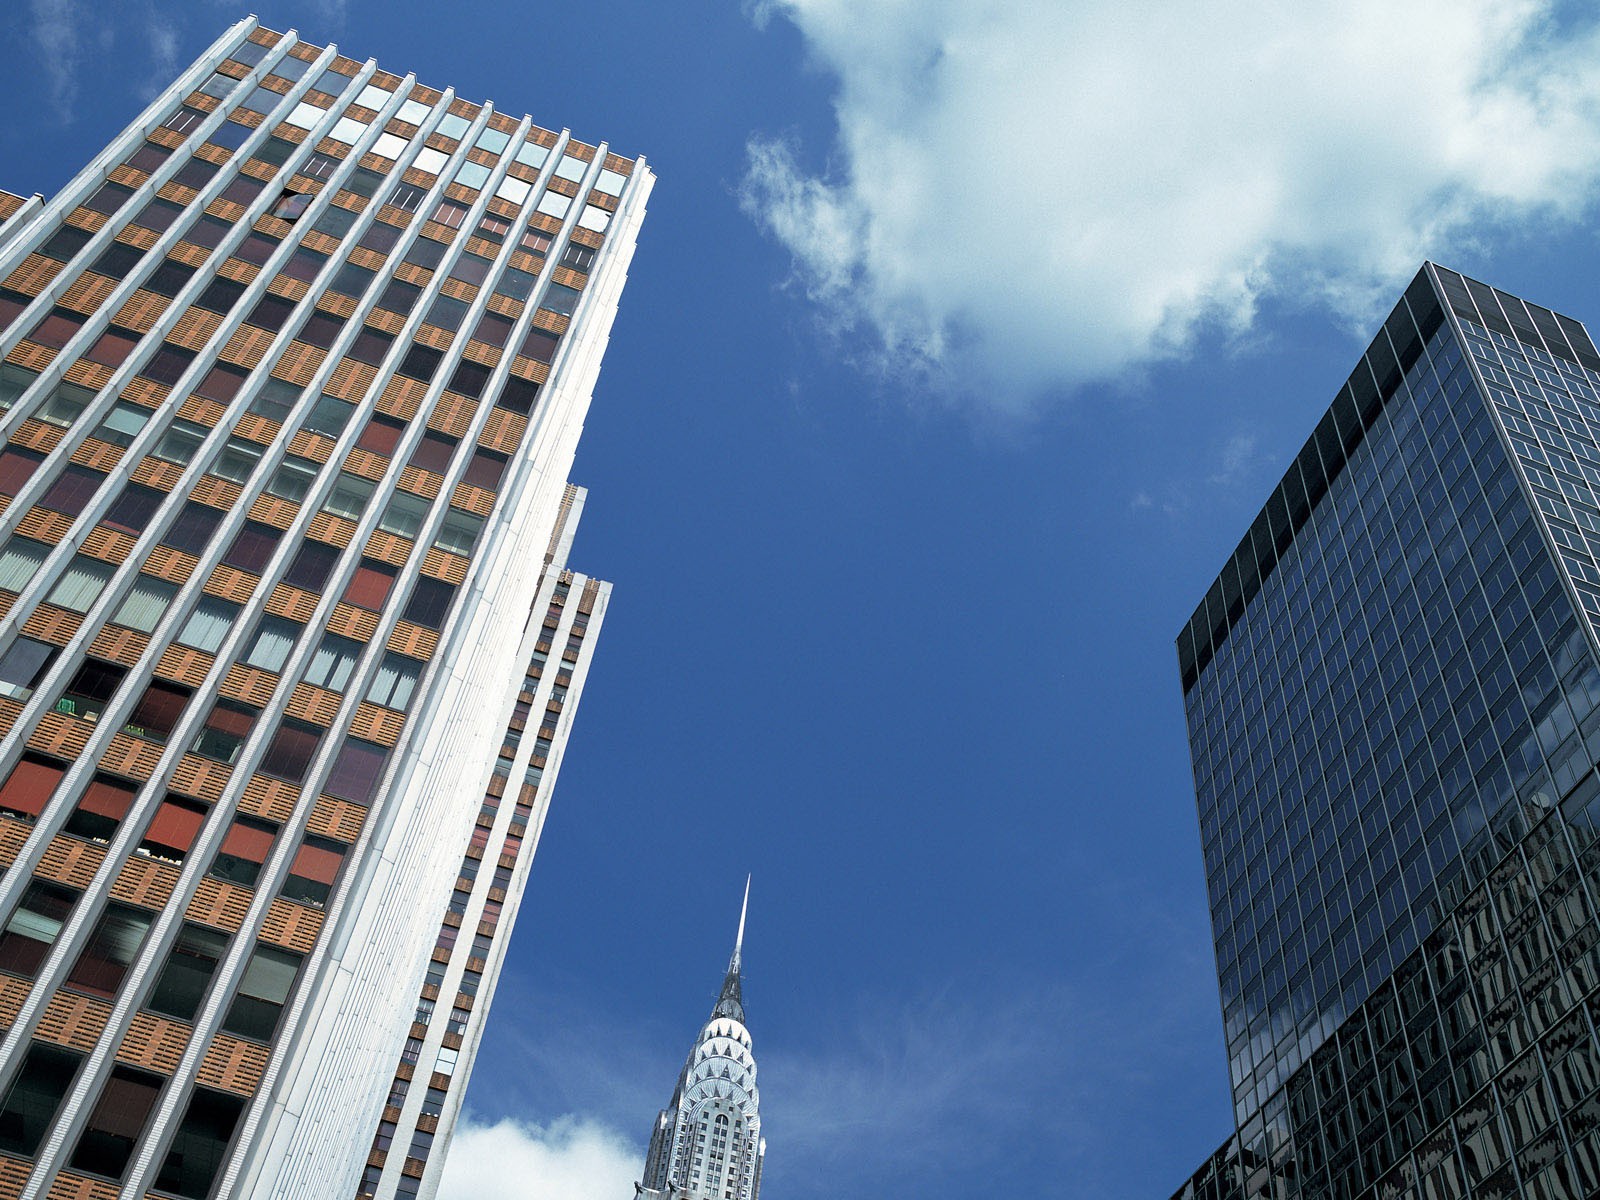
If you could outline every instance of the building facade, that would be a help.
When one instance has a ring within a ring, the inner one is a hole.
[[[1178,639],[1238,1131],[1176,1194],[1188,1200],[1278,1196],[1344,1200],[1527,1196],[1550,1200],[1600,1195],[1600,843],[1600,363],[1593,342],[1580,324],[1429,263],[1413,281]]]
[[[636,1187],[636,1196],[648,1200],[758,1200],[766,1145],[762,1135],[755,1061],[742,1000],[742,948],[749,891],[748,880],[734,950],[712,1014],[701,1030],[681,1072],[669,1105],[658,1114],[648,1147],[643,1179]]]
[[[432,1197],[610,590],[566,566],[584,495],[567,480],[654,177],[644,163],[255,23],[234,25],[53,199],[0,197],[0,1173],[0,1199]]]

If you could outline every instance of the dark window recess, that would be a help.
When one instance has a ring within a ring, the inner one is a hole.
[[[410,465],[421,469],[440,474],[445,474],[458,444],[458,440],[432,430],[428,430],[416,447],[410,460]]]
[[[32,298],[10,289],[0,288],[0,329],[9,328],[29,305]]]
[[[210,870],[212,876],[243,887],[254,887],[266,858],[270,853],[279,827],[274,823],[242,815],[235,818],[227,833]]]
[[[86,318],[68,309],[58,307],[51,310],[33,329],[28,335],[29,339],[43,346],[56,349],[63,347],[80,329]]]
[[[166,498],[166,494],[138,484],[130,483],[112,504],[100,523],[135,535],[142,533]]]
[[[296,221],[303,215],[314,199],[313,195],[285,190],[271,207],[271,215],[290,222]]]
[[[524,415],[530,414],[537,400],[539,384],[512,375],[507,380],[496,401],[497,405],[510,411]]]
[[[250,403],[249,411],[280,423],[286,421],[302,392],[301,388],[284,380],[269,377]]]
[[[398,443],[405,429],[404,422],[379,414],[371,419],[358,438],[357,445],[363,449],[386,456],[391,455]]]
[[[144,250],[120,242],[115,243],[99,256],[89,269],[93,272],[116,280],[123,280],[143,260]]]
[[[303,428],[335,438],[343,431],[355,409],[355,404],[333,396],[323,395],[317,401],[303,421]]]
[[[419,236],[408,249],[403,258],[403,262],[428,270],[434,270],[442,260],[447,244],[425,236]]]
[[[191,501],[185,504],[162,539],[165,544],[190,554],[199,556],[223,519],[223,511]]]
[[[378,365],[395,341],[394,336],[364,326],[347,352],[347,356],[353,360],[371,365]]]
[[[346,189],[357,195],[370,199],[376,192],[378,188],[383,182],[384,176],[369,169],[358,167],[345,185]]]
[[[347,848],[340,842],[308,834],[298,851],[280,893],[284,899],[320,908],[326,904],[339,871]]]
[[[168,793],[154,815],[137,849],[148,855],[177,863],[183,862],[192,847],[210,809],[202,802]]]
[[[498,488],[508,460],[506,456],[489,450],[479,449],[473,454],[464,476],[464,482],[493,492]]]
[[[553,361],[559,342],[559,337],[537,329],[531,329],[525,337],[517,353],[542,363],[549,363]]]
[[[302,247],[295,250],[281,269],[282,276],[303,282],[310,283],[316,278],[327,261],[327,255]]]
[[[547,289],[541,301],[541,307],[561,315],[568,315],[572,314],[581,295],[579,291],[565,285],[552,283]]]
[[[245,970],[237,992],[222,1023],[224,1030],[237,1036],[262,1041],[270,1041],[276,1030],[282,1009],[292,991],[302,956],[258,942]]]
[[[258,266],[263,265],[277,248],[279,244],[279,239],[257,232],[252,232],[235,251],[235,256],[244,261]]]
[[[31,477],[43,459],[43,454],[23,448],[9,446],[0,453],[0,495],[15,496]]]
[[[295,151],[295,144],[273,135],[254,151],[253,158],[275,167],[280,167],[285,164]]]
[[[319,591],[326,583],[339,557],[339,551],[334,547],[313,541],[305,541],[291,563],[284,577],[286,582],[310,592]]]
[[[380,611],[392,588],[397,572],[396,568],[380,561],[363,558],[357,567],[342,597],[344,602],[374,611]]]
[[[132,219],[132,223],[155,232],[166,232],[185,210],[182,205],[160,198],[154,198]]]
[[[0,811],[32,818],[40,814],[64,775],[67,764],[27,750],[0,787]]]
[[[296,783],[302,782],[319,745],[322,731],[316,726],[285,717],[268,745],[258,768],[263,772]]]
[[[402,231],[400,228],[382,221],[375,221],[358,241],[358,246],[382,254],[387,254],[396,245]]]
[[[231,1094],[196,1088],[156,1178],[155,1189],[186,1200],[207,1200],[225,1161],[234,1131],[246,1100]]]
[[[392,279],[379,297],[377,306],[386,312],[399,313],[402,317],[416,307],[418,297],[422,295],[422,289],[413,283],[408,283],[402,279]]]
[[[132,806],[137,792],[133,783],[108,775],[97,773],[92,779],[64,827],[66,833],[100,843],[109,842]]]
[[[438,296],[430,306],[424,318],[425,322],[445,330],[454,331],[459,328],[468,310],[468,304],[461,300],[446,296]]]
[[[107,182],[85,200],[83,206],[98,213],[109,215],[119,210],[133,194],[133,189],[119,183]]]
[[[387,760],[388,750],[380,745],[351,738],[346,740],[335,759],[323,789],[328,794],[364,805],[372,804]]]
[[[496,289],[497,293],[519,301],[525,301],[530,295],[537,281],[537,277],[531,273],[514,268],[507,268],[502,273]]]
[[[120,366],[131,354],[142,335],[129,330],[111,327],[101,334],[85,353],[83,358],[93,362],[112,367]]]
[[[67,984],[77,990],[108,999],[117,993],[147,934],[154,916],[150,911],[111,901],[96,925],[67,978]]]
[[[136,170],[148,173],[154,172],[172,153],[171,149],[153,142],[145,141],[126,162],[126,165]]]
[[[52,1125],[84,1055],[46,1042],[35,1041],[29,1044],[18,1071],[0,1104],[0,1151],[26,1158],[34,1157]]]
[[[230,151],[237,151],[249,138],[252,131],[244,126],[231,121],[224,120],[206,139],[208,144]],[[225,192],[224,198],[234,199]],[[246,203],[239,199],[238,203]]]
[[[194,269],[182,263],[166,258],[145,282],[143,287],[156,294],[171,298],[178,294],[193,275]]]
[[[102,474],[84,467],[69,464],[44,493],[38,503],[43,507],[72,516],[80,514],[92,499],[105,478]]]
[[[352,264],[345,264],[335,275],[329,286],[329,291],[351,297],[362,296],[376,275],[374,271]]]
[[[358,214],[349,210],[335,206],[324,210],[312,227],[316,231],[341,240],[349,233],[358,218]],[[315,153],[302,172],[312,178],[325,179],[330,176],[340,163],[338,159]]]
[[[296,336],[297,340],[322,349],[328,349],[338,336],[345,323],[344,319],[319,310],[312,313],[301,327]]]
[[[453,373],[448,385],[448,390],[473,399],[481,397],[490,375],[490,369],[477,363],[469,361],[462,361]]]
[[[260,522],[247,521],[241,529],[222,558],[222,562],[237,569],[259,575],[264,571],[282,535],[282,531]]]
[[[37,252],[44,256],[58,262],[66,262],[76,255],[88,242],[92,235],[88,232],[73,226],[63,226],[41,244]]]
[[[455,597],[456,589],[454,585],[429,577],[420,577],[404,612],[404,619],[429,629],[437,630],[441,627]]]
[[[171,182],[196,190],[202,189],[218,171],[217,166],[203,159],[192,157],[173,176]]]
[[[56,711],[93,721],[97,719],[114,696],[127,674],[127,667],[89,657],[76,671],[55,707]]]
[[[227,764],[234,763],[243,744],[248,738],[260,714],[259,710],[227,699],[220,699],[205,721],[192,748],[193,753]]]
[[[191,1021],[203,1000],[217,966],[227,947],[228,935],[220,931],[186,922],[181,928],[157,978],[146,1006],[149,1010],[185,1021]]]
[[[0,934],[0,970],[30,978],[35,975],[81,895],[76,890],[35,878],[27,884],[15,909]]]
[[[225,404],[231,402],[239,391],[248,375],[244,369],[220,363],[211,368],[195,387],[194,392],[199,395]]]
[[[231,223],[213,215],[205,214],[196,220],[184,235],[184,240],[206,249],[213,249],[220,244],[232,228]]]
[[[0,657],[0,694],[18,700],[27,700],[38,683],[45,675],[58,653],[58,647],[20,635]]]
[[[514,323],[511,319],[496,313],[488,312],[483,315],[473,333],[473,338],[496,347],[504,347],[511,333]]]
[[[193,689],[155,679],[148,687],[128,717],[127,732],[152,740],[164,742],[171,734],[183,714],[184,709],[193,693]]]
[[[239,175],[221,191],[219,198],[243,206],[248,206],[263,189],[264,183],[246,175]]]
[[[443,357],[442,351],[421,345],[413,344],[407,352],[398,369],[398,375],[424,382],[430,381],[437,370]]]
[[[230,279],[216,278],[203,289],[195,301],[196,306],[211,312],[222,314],[230,312],[245,292],[245,285]]]
[[[594,261],[596,252],[592,248],[569,242],[559,259],[561,265],[582,273],[588,273]]]
[[[126,1173],[135,1146],[144,1131],[159,1096],[163,1080],[162,1076],[119,1065],[113,1068],[70,1159],[70,1166],[74,1170],[120,1181]]]
[[[465,253],[460,256],[448,277],[472,285],[480,285],[487,276],[491,265],[490,260],[474,254]]]
[[[144,377],[156,383],[170,387],[176,384],[195,358],[194,352],[165,342],[138,373]]]
[[[291,300],[275,295],[267,295],[260,300],[245,318],[246,323],[270,331],[279,331],[293,312],[295,305]]]

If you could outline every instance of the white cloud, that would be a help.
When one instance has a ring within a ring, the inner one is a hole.
[[[81,11],[73,0],[30,0],[30,36],[38,50],[48,85],[49,103],[57,118],[64,122],[72,120],[82,62]]]
[[[564,1117],[543,1127],[504,1119],[490,1126],[461,1121],[452,1140],[439,1192],[439,1200],[617,1200],[632,1195],[632,1183],[640,1177],[644,1152],[610,1127],[588,1118]]]
[[[752,140],[744,204],[795,255],[796,277],[837,327],[866,334],[886,369],[923,371],[935,384],[1005,409],[1026,408],[1050,390],[1119,378],[1147,363],[1187,352],[1197,336],[1246,332],[1263,298],[1306,294],[1363,324],[1425,255],[1442,255],[1529,219],[1573,220],[1592,204],[1600,178],[1600,20],[1586,13],[1557,22],[1554,0],[1366,0],[1263,6],[1250,0],[1076,0],[763,0],[757,16],[783,15],[801,30],[817,65],[834,77],[838,138],[826,169],[808,170],[791,138]]]

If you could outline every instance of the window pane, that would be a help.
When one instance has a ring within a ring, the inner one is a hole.
[[[300,624],[278,616],[268,615],[261,619],[254,636],[242,660],[250,665],[276,673],[280,671],[287,660],[304,628]]]
[[[176,638],[179,643],[214,654],[220,647],[230,631],[239,611],[239,606],[215,597],[203,596]]]
[[[154,916],[151,912],[112,901],[97,924],[68,977],[67,983],[78,990],[108,999],[115,995],[144,940]]]
[[[35,975],[76,903],[81,893],[54,883],[36,879],[27,885],[15,909],[0,935],[0,970],[31,978]]]
[[[302,782],[320,741],[321,731],[317,727],[285,718],[268,746],[260,765],[260,771],[297,783]]]
[[[72,559],[47,597],[47,601],[74,612],[85,613],[91,608],[109,581],[115,569],[109,564],[80,555]]]
[[[113,623],[146,633],[152,633],[178,591],[177,585],[145,575],[140,575],[111,619]]]
[[[108,843],[130,809],[137,794],[135,784],[112,776],[96,773],[64,827],[66,833],[102,843]]]
[[[65,773],[66,764],[29,751],[24,753],[0,789],[0,810],[30,818],[39,816]]]
[[[228,1094],[197,1087],[156,1179],[156,1189],[187,1200],[206,1200],[225,1161],[234,1130],[245,1103],[244,1099]]]
[[[29,1158],[35,1155],[52,1125],[83,1056],[78,1053],[48,1043],[35,1041],[29,1044],[17,1074],[0,1103],[0,1151]]]
[[[204,823],[209,807],[199,801],[168,794],[157,810],[138,849],[148,855],[181,864]]]
[[[338,692],[345,690],[363,648],[360,642],[334,634],[326,634],[319,645],[307,670],[305,679],[314,685]]]
[[[219,960],[226,951],[228,936],[224,932],[185,922],[159,974],[146,1008],[185,1021],[192,1020],[204,997]]]

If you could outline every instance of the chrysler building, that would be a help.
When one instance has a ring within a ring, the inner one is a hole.
[[[636,1185],[636,1200],[757,1200],[766,1146],[761,1131],[755,1061],[742,1003],[742,947],[749,892],[748,879],[736,942],[716,1004],[687,1059],[669,1105],[658,1116],[649,1144],[643,1183]]]

